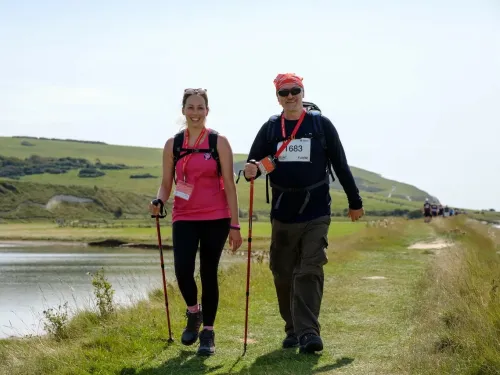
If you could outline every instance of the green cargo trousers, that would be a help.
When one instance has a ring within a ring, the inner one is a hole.
[[[272,219],[272,234],[270,250],[270,266],[274,279],[280,314],[285,322],[285,330],[286,334],[295,333],[298,337],[307,333],[314,333],[320,336],[320,324],[318,320],[323,295],[324,279],[323,267],[328,261],[326,250],[328,246],[328,230],[332,219],[328,216],[324,216],[305,223],[285,223]]]

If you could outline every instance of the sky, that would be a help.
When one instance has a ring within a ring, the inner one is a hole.
[[[294,0],[265,2],[153,0],[131,1],[54,1],[0,0],[0,136],[24,135],[104,141],[108,143],[161,148],[180,127],[182,93],[186,87],[202,87],[208,90],[210,111],[206,125],[217,130],[228,138],[235,153],[247,153],[258,130],[271,115],[280,112],[272,81],[278,73],[293,72],[304,77],[305,99],[316,103],[337,128],[350,165],[376,172],[387,178],[412,184],[438,197],[443,204],[476,209],[500,208],[500,4],[499,0],[345,1]]]

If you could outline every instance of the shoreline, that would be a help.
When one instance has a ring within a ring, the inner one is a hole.
[[[57,246],[88,247],[126,248],[157,249],[158,249],[158,244],[134,242],[129,242],[116,239],[107,239],[96,241],[76,241],[72,240],[50,239],[51,240],[43,239],[1,239],[0,237],[0,248],[13,247],[34,247]],[[162,243],[163,250],[169,250],[173,249],[173,245]]]
[[[113,239],[109,239],[98,241],[93,241],[89,242],[81,241],[49,240],[6,240],[0,239],[0,251],[2,248],[17,247],[31,247],[33,248],[49,246],[71,246],[76,248],[81,247],[93,247],[97,248],[102,247],[120,249],[136,249],[159,250],[158,244],[129,242]],[[261,262],[266,261],[269,257],[269,253],[267,250],[257,249],[252,249],[251,258]],[[235,256],[248,257],[247,249],[242,245],[234,254],[229,247],[224,247],[223,253]],[[174,245],[162,243],[162,247],[164,251],[172,251]]]

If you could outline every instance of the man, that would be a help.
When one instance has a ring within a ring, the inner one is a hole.
[[[299,347],[301,353],[311,353],[324,349],[320,335],[320,325],[318,321],[323,294],[324,278],[323,267],[327,262],[328,232],[331,219],[329,166],[332,166],[347,195],[349,206],[348,215],[353,222],[362,217],[364,212],[361,198],[348,164],[337,132],[330,120],[319,113],[306,111],[303,107],[304,88],[301,77],[288,73],[278,75],[274,81],[277,98],[283,109],[281,115],[271,117],[260,129],[252,145],[244,171],[246,181],[264,174],[269,179],[272,190],[272,207],[271,212],[272,234],[270,250],[270,268],[273,274],[280,312],[285,324],[286,337],[283,342],[283,348]]]
[[[428,223],[429,222],[430,222],[432,217],[431,214],[431,205],[428,198],[426,198],[423,208],[424,214],[424,222]]]

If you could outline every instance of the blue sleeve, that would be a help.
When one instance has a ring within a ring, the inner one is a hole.
[[[322,123],[325,135],[327,145],[328,155],[336,175],[346,194],[350,209],[359,209],[363,207],[362,199],[347,161],[344,149],[336,129],[332,122],[326,116],[321,116]]]

